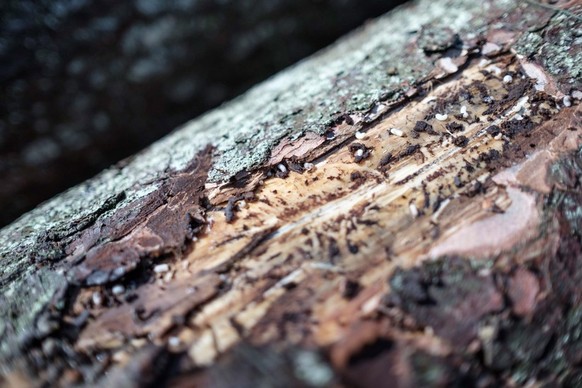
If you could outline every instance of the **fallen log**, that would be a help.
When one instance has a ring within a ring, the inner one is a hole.
[[[582,287],[582,214],[581,57],[579,41],[581,6],[576,0],[554,4],[514,1],[425,0],[408,4],[367,25],[326,50],[260,84],[241,97],[190,122],[142,152],[35,209],[0,232],[0,312],[0,354],[4,384],[98,384],[110,386],[180,385],[221,386],[422,386],[579,385],[582,381]]]

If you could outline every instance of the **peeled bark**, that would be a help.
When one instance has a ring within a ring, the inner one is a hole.
[[[581,383],[582,215],[581,57],[579,40],[581,5],[576,1],[552,5],[512,1],[429,0],[412,3],[369,24],[321,53],[285,71],[228,104],[189,123],[141,153],[32,211],[1,232],[0,313],[9,318],[0,325],[2,372],[8,385],[45,382],[60,384],[250,386],[413,386],[558,384],[576,386]]]

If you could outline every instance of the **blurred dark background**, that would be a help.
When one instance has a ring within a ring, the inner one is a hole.
[[[369,19],[383,14],[405,0],[57,0],[0,0],[0,227],[5,225],[46,199],[86,179],[119,160],[134,153],[186,121],[238,94],[281,69],[325,46]]]

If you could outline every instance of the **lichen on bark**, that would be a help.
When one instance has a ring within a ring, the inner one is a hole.
[[[579,19],[574,15],[567,13],[556,13],[542,30],[537,29],[523,34],[515,44],[516,53],[532,58],[557,79],[564,92],[568,93],[572,90],[580,90],[582,86],[582,52],[579,48],[581,43],[582,30]]]

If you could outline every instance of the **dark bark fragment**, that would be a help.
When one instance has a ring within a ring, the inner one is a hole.
[[[453,342],[460,348],[465,348],[477,335],[480,320],[487,315],[501,310],[504,305],[501,294],[497,290],[492,277],[479,277],[471,268],[469,263],[465,260],[454,258],[449,258],[426,265],[420,270],[404,271],[398,269],[391,279],[390,283],[394,298],[391,302],[413,316],[421,326],[429,325],[434,329],[436,334]]]

